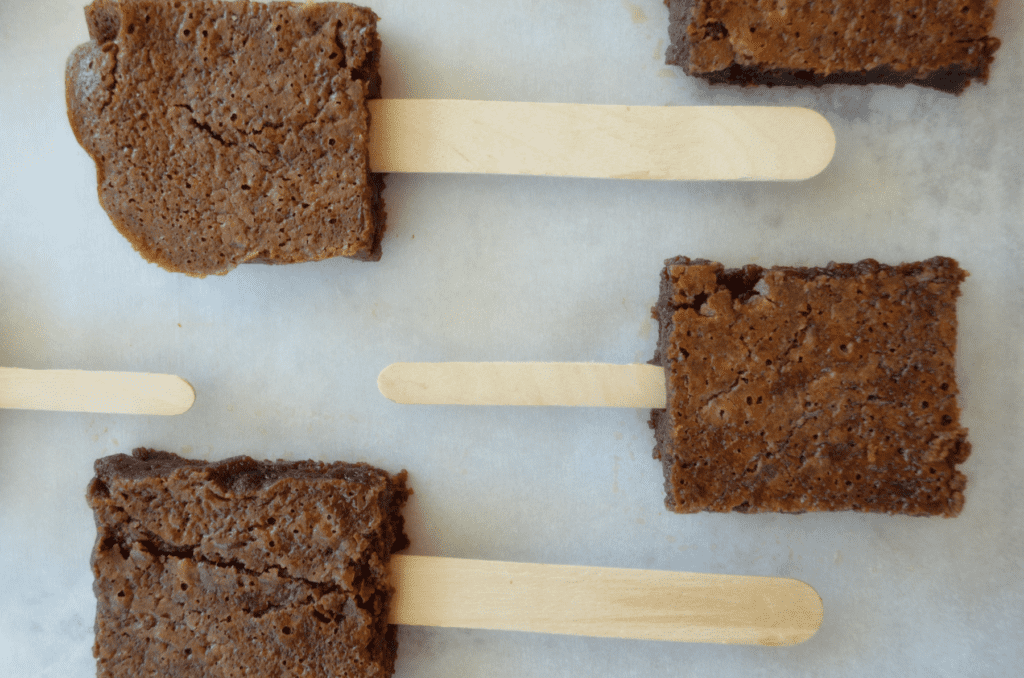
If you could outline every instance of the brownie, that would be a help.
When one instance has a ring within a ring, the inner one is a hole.
[[[122,676],[391,676],[396,656],[395,627],[387,624],[392,589],[387,579],[390,554],[407,546],[400,510],[410,492],[404,471],[394,476],[365,464],[257,461],[244,456],[213,463],[184,459],[174,454],[139,448],[129,456],[121,454],[97,460],[87,495],[98,530],[92,557],[97,603],[95,654],[99,678]]]
[[[193,0],[97,0],[84,9],[92,41],[77,47],[68,60],[65,83],[69,120],[79,142],[96,163],[99,200],[117,228],[146,259],[167,269],[198,277],[225,273],[244,262],[293,263],[342,256],[365,260],[379,260],[384,223],[382,176],[369,172],[367,100],[379,96],[378,60],[381,47],[373,11],[345,4],[229,2]]]
[[[667,508],[683,514],[700,511],[785,512],[852,510],[917,515],[957,516],[963,506],[966,478],[956,468],[970,453],[966,429],[960,425],[954,360],[957,328],[956,300],[966,273],[949,257],[889,267],[872,260],[814,268],[748,266],[729,270],[719,263],[682,257],[668,260],[662,273],[660,296],[652,315],[659,321],[659,343],[652,363],[665,366],[668,407],[652,411],[651,423],[656,435],[655,458],[663,461]]]
[[[997,0],[834,0],[827,2],[766,3],[759,0],[664,0],[669,8],[669,45],[665,62],[683,67],[686,73],[714,83],[765,85],[886,84],[900,86],[910,83],[958,94],[974,79],[984,82],[1000,40],[990,36]]]

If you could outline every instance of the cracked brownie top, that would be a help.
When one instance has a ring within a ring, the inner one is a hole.
[[[137,448],[132,454],[100,458],[86,496],[96,518],[97,538],[92,558],[97,606],[95,653],[99,676],[146,675],[179,675],[214,676],[287,674],[389,676],[395,661],[394,629],[386,624],[391,592],[386,573],[391,553],[407,545],[399,512],[408,495],[404,472],[394,476],[364,464],[301,462],[263,462],[240,456],[216,463],[187,460],[169,453]]]
[[[345,4],[220,2],[189,0],[97,0],[85,9],[92,41],[77,47],[67,63],[66,90],[69,118],[75,136],[96,163],[100,202],[118,229],[145,258],[165,268],[195,276],[226,273],[242,262],[291,263],[338,256],[379,260],[384,221],[381,175],[370,174],[366,139],[369,121],[366,99],[379,96],[379,40],[373,11]]]
[[[821,268],[758,267],[726,269],[722,264],[682,257],[667,261],[654,317],[659,321],[659,343],[653,363],[666,367],[667,409],[651,412],[657,440],[654,456],[664,463],[668,508],[677,511],[793,512],[843,510],[954,516],[962,509],[965,477],[955,469],[970,453],[966,429],[959,424],[954,358],[956,343],[956,299],[965,274],[953,259],[939,258],[889,267],[870,260]]]

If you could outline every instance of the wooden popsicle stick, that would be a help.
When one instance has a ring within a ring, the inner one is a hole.
[[[828,165],[835,151],[835,135],[827,120],[816,112],[798,107],[720,106],[636,106],[407,99],[381,99],[368,101],[371,120],[369,140],[371,170],[377,172],[418,172],[483,173],[663,180],[802,180],[815,176]]]
[[[194,404],[195,392],[189,383],[177,376],[164,374],[67,370],[40,370],[0,367],[0,408],[80,412],[158,415],[177,415],[185,412]]]
[[[821,599],[811,586],[793,579],[518,563],[397,555],[391,560],[392,581],[396,588],[389,622],[396,624],[519,631],[658,640],[778,646],[796,644],[813,636],[824,619]]]
[[[485,363],[449,362],[445,363],[395,363],[386,367],[378,376],[378,388],[385,397],[401,404],[432,404],[617,407],[660,409],[666,407],[666,391],[663,367],[644,364],[619,365],[595,363],[552,363],[536,362],[514,363]]]

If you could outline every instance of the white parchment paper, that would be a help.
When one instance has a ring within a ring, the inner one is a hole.
[[[387,183],[388,228],[379,264],[342,260],[284,267],[245,266],[225,277],[197,280],[165,272],[138,257],[98,206],[94,164],[76,143],[66,119],[63,72],[68,53],[87,38],[81,0],[3,0],[0,4],[0,366],[171,372],[190,380],[198,395],[193,410],[175,418],[0,411],[0,673],[11,676],[91,676],[94,604],[88,560],[95,532],[83,495],[96,458],[146,445],[209,460],[245,453],[259,458],[363,460],[393,471],[407,468],[416,493],[405,510],[414,553],[474,558],[796,577],[813,585],[825,601],[824,625],[812,640],[791,648],[734,647],[402,627],[397,676],[1012,676],[1024,665],[1022,559],[1024,265],[1024,132],[1024,16],[1019,3],[1003,0],[993,33],[1002,40],[988,85],[972,85],[960,98],[920,88],[830,86],[814,91],[711,88],[664,64],[668,13],[660,0],[556,1],[380,0],[384,96],[651,105],[770,104],[808,106],[828,117],[838,136],[836,158],[820,177],[794,184],[695,184],[508,177],[391,175]],[[964,512],[954,520],[861,515],[677,515],[666,513],[646,410],[399,407],[378,394],[375,376],[394,361],[484,360],[647,361],[653,352],[657,329],[650,316],[663,260],[681,253],[729,264],[814,265],[872,257],[891,264],[948,254],[970,272],[959,306],[958,381],[974,454],[962,468],[969,478]]]

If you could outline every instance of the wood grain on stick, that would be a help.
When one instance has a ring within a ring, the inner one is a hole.
[[[158,415],[178,415],[190,409],[195,399],[194,390],[186,381],[174,375],[141,373],[68,370],[38,370],[0,367],[0,408],[81,412]]]
[[[815,176],[828,165],[835,151],[835,134],[826,119],[816,112],[797,107],[721,106],[638,106],[402,99],[369,100],[371,123],[369,143],[371,171],[380,172],[482,173],[662,180],[801,180]]]
[[[503,562],[399,555],[392,559],[392,581],[396,588],[390,620],[395,624],[525,631],[562,634],[691,642],[776,645],[791,645],[811,638],[823,620],[821,597],[807,584],[791,579]]]
[[[378,388],[384,396],[398,403],[415,404],[625,407],[634,408],[664,408],[666,404],[664,368],[643,364],[619,365],[595,363],[489,363],[449,362],[445,363],[395,363],[385,368],[378,377]]]

